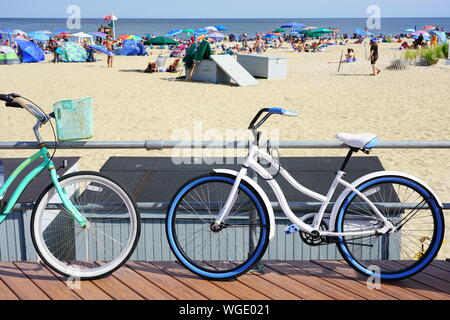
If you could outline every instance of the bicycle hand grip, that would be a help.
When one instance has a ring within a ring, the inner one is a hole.
[[[5,106],[7,107],[22,108],[24,108],[21,105],[16,102],[6,102]]]

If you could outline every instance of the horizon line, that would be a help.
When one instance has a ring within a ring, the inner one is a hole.
[[[168,17],[164,18],[150,17],[123,17],[118,19],[156,19],[160,20],[181,19],[185,20],[194,19],[256,19],[284,19],[288,20],[293,19],[346,19],[367,19],[367,17],[295,17],[297,18],[289,17],[243,17],[239,18],[225,17],[209,17],[205,18],[201,17]],[[387,16],[380,19],[393,19],[398,18],[402,19],[409,18],[417,18],[421,19],[426,18],[446,18],[450,19],[450,17],[438,16],[405,16],[401,17],[395,16]],[[0,19],[66,19],[69,17],[0,17]],[[83,17],[80,19],[96,19],[103,20],[103,17]]]

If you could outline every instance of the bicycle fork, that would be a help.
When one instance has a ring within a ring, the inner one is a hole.
[[[66,209],[75,220],[82,228],[86,228],[90,225],[87,220],[71,202],[69,197],[65,191],[61,186],[59,182],[59,177],[53,165],[52,164],[49,168],[51,179],[60,198],[63,204]]]

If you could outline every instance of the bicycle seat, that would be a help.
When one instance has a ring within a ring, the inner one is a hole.
[[[350,147],[361,149],[368,149],[374,147],[378,144],[379,141],[377,135],[369,133],[352,134],[346,133],[337,133],[335,137],[339,140],[343,142],[345,144]]]

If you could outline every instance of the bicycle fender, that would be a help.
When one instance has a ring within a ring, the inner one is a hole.
[[[367,180],[384,176],[388,176],[393,175],[402,177],[410,179],[417,182],[425,188],[429,190],[436,199],[440,207],[443,208],[443,204],[437,194],[424,182],[418,178],[408,174],[400,172],[394,171],[377,171],[379,172],[374,172],[363,176],[351,183],[352,186],[356,188],[357,187]],[[330,226],[334,229],[336,216],[337,216],[339,208],[341,207],[342,203],[347,196],[352,191],[347,187],[340,195],[336,201],[332,209],[330,217]]]
[[[275,233],[275,219],[273,209],[269,199],[266,194],[263,190],[254,180],[247,176],[244,176],[242,179],[244,180],[250,185],[254,188],[263,201],[265,206],[266,206],[269,217],[270,226],[269,239],[270,240],[274,237]],[[213,170],[215,173],[219,173],[229,175],[236,177],[238,174],[238,172],[233,170],[223,169],[215,169]]]

